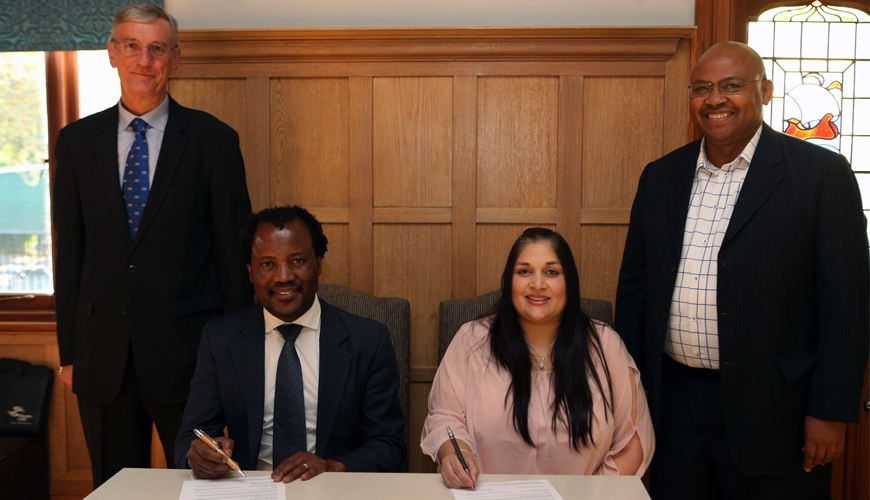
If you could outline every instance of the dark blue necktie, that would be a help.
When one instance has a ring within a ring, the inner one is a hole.
[[[131,240],[135,239],[148,196],[149,190],[149,171],[148,146],[145,131],[148,125],[145,121],[136,117],[130,124],[135,133],[135,138],[126,161],[123,179],[123,191],[127,216],[127,225]]]
[[[295,342],[301,331],[302,326],[297,324],[284,324],[277,328],[284,338],[285,342],[280,354],[277,368],[274,404],[273,437],[273,468],[287,458],[300,451],[307,451],[306,423],[301,364],[295,348]]]

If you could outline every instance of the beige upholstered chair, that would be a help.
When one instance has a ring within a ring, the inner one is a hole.
[[[321,284],[318,288],[318,296],[327,303],[350,313],[380,322],[387,326],[396,355],[400,380],[398,393],[405,420],[404,439],[410,453],[409,433],[410,399],[410,307],[408,299],[398,298],[385,298],[372,296],[346,287],[335,285]],[[402,470],[407,472],[408,464],[407,458]]]
[[[462,324],[475,319],[479,317],[492,309],[501,296],[501,290],[499,289],[474,298],[444,301],[440,303],[439,338],[439,364],[443,357],[449,344]],[[581,308],[587,316],[600,320],[612,326],[613,320],[613,312],[611,303],[606,300],[581,298]]]

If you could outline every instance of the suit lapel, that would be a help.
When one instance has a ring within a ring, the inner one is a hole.
[[[690,202],[691,192],[696,170],[697,160],[700,150],[700,139],[687,148],[677,162],[676,168],[671,174],[671,178],[668,182],[668,205],[669,229],[675,260],[677,263],[681,256],[687,216]]]
[[[325,452],[342,398],[349,369],[351,364],[352,356],[342,344],[347,340],[348,334],[343,324],[339,319],[335,309],[320,298],[321,309],[320,358],[316,442],[316,455],[323,457]]]
[[[725,235],[722,242],[723,248],[750,219],[753,215],[762,205],[774,189],[782,181],[782,171],[777,167],[783,160],[778,134],[765,124],[740,193],[736,203]]]
[[[247,411],[249,435],[249,446],[252,459],[256,464],[260,446],[264,408],[265,375],[263,369],[265,361],[265,323],[261,306],[254,306],[240,323],[236,336],[228,342],[245,405]]]
[[[130,243],[129,231],[126,224],[127,217],[121,189],[120,170],[118,162],[118,135],[119,117],[117,104],[101,113],[97,128],[99,132],[93,140],[95,151],[96,165],[107,200],[109,210],[116,221],[116,225],[126,241]]]
[[[146,233],[154,219],[168,191],[180,162],[187,140],[182,133],[187,125],[181,106],[170,97],[169,102],[169,115],[156,166],[152,185],[149,193],[148,200],[138,230],[138,235]],[[134,248],[142,239],[141,235],[133,243]]]

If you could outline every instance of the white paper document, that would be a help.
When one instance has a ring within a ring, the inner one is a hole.
[[[286,500],[285,483],[281,482],[275,483],[270,476],[209,480],[189,480],[184,482],[179,500]]]
[[[534,480],[532,481],[518,481],[495,483],[479,483],[475,485],[476,491],[468,489],[451,489],[457,500],[563,500],[560,494],[556,491],[548,480]]]

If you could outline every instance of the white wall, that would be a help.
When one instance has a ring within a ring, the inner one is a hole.
[[[166,9],[179,20],[180,29],[277,28],[320,27],[375,27],[486,26],[682,26],[694,24],[694,0],[425,0],[165,0]]]

